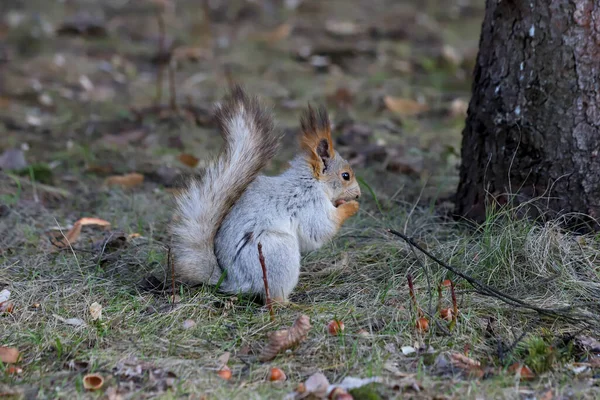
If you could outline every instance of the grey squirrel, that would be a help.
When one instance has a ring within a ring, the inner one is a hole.
[[[217,106],[215,116],[219,130],[226,144],[218,158],[208,165],[201,180],[191,180],[188,186],[177,198],[175,221],[172,226],[176,278],[190,284],[206,283],[212,285],[220,283],[219,290],[229,293],[246,293],[264,296],[263,274],[258,256],[257,244],[262,243],[271,295],[274,301],[285,302],[299,281],[301,253],[319,248],[336,234],[345,220],[357,213],[359,206],[360,189],[350,165],[334,150],[329,119],[323,106],[316,110],[309,106],[301,119],[301,153],[290,162],[290,167],[280,175],[272,177],[259,174],[276,153],[279,143],[270,114],[261,106],[256,98],[250,97],[237,85],[221,104]]]

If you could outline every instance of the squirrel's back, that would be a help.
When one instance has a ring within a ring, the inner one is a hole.
[[[192,180],[189,185],[177,199],[176,221],[172,226],[175,260],[176,278],[189,283],[204,283],[217,284],[222,272],[215,255],[214,240],[218,229],[231,208],[270,160],[275,155],[279,141],[274,132],[272,119],[269,113],[261,107],[257,99],[247,96],[240,87],[236,85],[222,104],[218,106],[215,115],[219,130],[225,143],[220,156],[208,165],[201,180]]]

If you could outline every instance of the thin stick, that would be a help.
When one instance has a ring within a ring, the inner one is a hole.
[[[263,274],[263,280],[265,289],[266,303],[268,310],[269,308],[270,318],[272,322],[274,319],[274,313],[268,285],[267,273],[266,268],[264,256],[262,252],[262,244],[258,242],[259,261],[261,265]]]
[[[172,303],[175,303],[175,270],[173,261],[171,255],[171,248],[169,245],[168,247],[167,262],[168,262],[170,269],[171,267],[172,281]]]
[[[411,238],[393,229],[388,229],[387,231],[401,238],[411,246],[417,249],[439,265],[450,271],[456,275],[464,279],[468,282],[481,294],[497,298],[509,305],[532,310],[544,315],[554,317],[561,317],[567,320],[578,322],[584,322],[589,323],[590,316],[583,314],[569,314],[561,310],[545,309],[528,304],[521,300],[506,294],[475,279],[442,261],[424,249]]]
[[[457,300],[456,296],[454,283],[451,279],[450,283],[451,283],[450,289],[451,287],[451,295],[453,307],[452,323],[456,325],[458,310]]]
[[[417,318],[422,317],[424,316],[423,312],[418,305],[415,294],[413,281],[412,276],[411,274],[408,274],[407,278],[409,289],[409,294],[415,309],[415,311],[417,314]]]

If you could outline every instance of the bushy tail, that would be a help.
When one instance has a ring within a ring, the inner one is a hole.
[[[270,114],[261,107],[257,100],[249,96],[237,85],[216,111],[216,121],[225,143],[222,153],[206,169],[201,181],[193,180],[177,200],[176,220],[172,227],[176,274],[177,279],[190,283],[217,283],[221,273],[214,251],[214,238],[222,222],[233,205],[275,154],[278,146],[278,137],[274,134],[273,123]]]

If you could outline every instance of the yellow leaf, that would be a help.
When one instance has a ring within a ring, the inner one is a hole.
[[[107,177],[104,183],[110,186],[120,186],[124,188],[130,188],[141,184],[144,180],[144,175],[137,173],[131,173],[126,175],[114,176]]]
[[[401,116],[405,117],[410,116],[414,116],[420,114],[429,110],[429,106],[425,104],[420,103],[410,99],[391,97],[393,96],[384,96],[384,102],[387,108],[391,111]]]
[[[183,153],[178,156],[179,161],[185,165],[193,168],[197,166],[199,159],[190,154]]]

